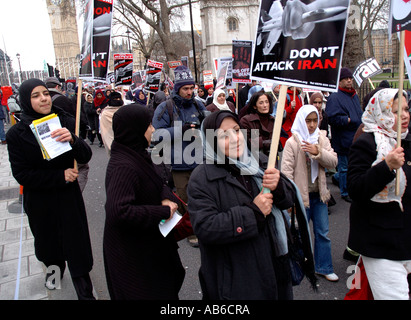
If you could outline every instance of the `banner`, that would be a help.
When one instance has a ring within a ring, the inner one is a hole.
[[[232,79],[233,83],[251,83],[250,74],[251,59],[253,42],[250,40],[233,40],[233,47],[232,51],[233,55],[232,68]]]
[[[164,82],[169,89],[169,93],[170,92],[172,91],[174,87],[174,83],[166,73],[164,71]]]
[[[226,82],[227,72],[229,65],[229,63],[227,62],[225,63],[224,63],[222,67],[221,66],[218,72],[217,81],[216,85],[215,90],[225,87]]]
[[[212,70],[204,70],[203,73],[203,79],[204,87],[206,88],[214,85],[213,81],[213,77]]]
[[[89,0],[85,5],[84,12],[84,21],[82,43],[80,57],[80,63],[79,78],[86,80],[93,80],[92,57],[92,39],[93,17],[93,0]]]
[[[131,85],[132,83],[133,65],[133,54],[129,53],[122,53],[118,54],[114,54],[113,56],[114,62],[115,86],[127,85]]]
[[[370,58],[365,61],[361,63],[358,65],[353,73],[353,77],[356,81],[359,87],[361,85],[363,81],[364,80],[370,78],[383,72],[375,58]]]
[[[111,31],[112,18],[113,0],[90,0],[86,3],[85,12],[85,17],[83,35],[82,48],[80,58],[80,65],[79,78],[87,80],[98,80],[106,81],[110,51]]]
[[[146,77],[145,90],[155,93],[158,91],[160,85],[161,73],[163,67],[163,63],[158,62],[150,60],[148,60],[147,65],[146,73]]]
[[[137,71],[133,73],[132,78],[132,83],[130,87],[130,88],[134,94],[134,91],[138,89],[142,89],[144,84],[143,76],[142,75],[142,71]]]
[[[182,56],[181,59],[182,65],[187,66],[185,67],[189,68],[188,63],[188,56]]]
[[[173,69],[177,67],[182,65],[182,62],[180,61],[171,61],[167,62],[170,69]]]
[[[259,14],[255,44],[251,67],[251,79],[255,80],[279,82],[291,86],[304,87],[327,91],[337,91],[348,15],[349,0],[336,0],[332,2],[289,0],[283,1],[261,0]],[[284,8],[281,3],[285,3]]]
[[[391,40],[391,34],[394,33],[405,30],[411,31],[411,2],[408,0],[390,0],[390,7],[388,27],[389,35]]]
[[[408,75],[408,79],[410,82],[411,84],[411,31],[406,30],[404,33],[405,37],[404,38],[404,61],[406,68],[407,73]]]

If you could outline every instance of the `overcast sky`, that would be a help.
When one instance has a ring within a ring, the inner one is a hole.
[[[46,0],[1,0],[1,7],[0,30],[0,48],[5,51],[12,60],[14,70],[19,70],[18,61],[15,54],[20,53],[21,70],[43,70],[45,61],[51,65],[55,65],[55,58],[50,23],[46,4]],[[198,6],[193,5],[194,25],[200,18]],[[187,16],[186,20],[188,29],[190,25],[188,10],[187,9]]]

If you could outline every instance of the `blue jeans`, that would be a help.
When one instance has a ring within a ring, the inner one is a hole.
[[[321,201],[318,193],[310,193],[309,199],[310,207],[306,209],[308,223],[311,219],[313,223],[314,241],[314,250],[315,272],[325,275],[333,273],[333,269],[331,251],[331,242],[328,236],[329,229],[328,210],[327,205]]]
[[[6,140],[6,137],[4,129],[4,119],[0,119],[0,141],[2,141]]]
[[[339,183],[341,197],[346,196],[348,195],[347,186],[347,180],[348,160],[348,156],[338,154],[338,162],[337,169],[338,171],[334,176],[337,180]]]

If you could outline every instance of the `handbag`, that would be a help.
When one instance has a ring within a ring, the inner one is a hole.
[[[300,234],[295,224],[295,207],[293,207],[291,211],[291,221],[289,225],[287,221],[285,223],[287,233],[288,247],[288,251],[290,266],[292,285],[295,286],[300,284],[303,279],[305,275],[303,269],[303,264],[305,259],[303,250],[303,246]]]

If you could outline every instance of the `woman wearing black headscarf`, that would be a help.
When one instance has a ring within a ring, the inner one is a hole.
[[[63,110],[53,106],[49,91],[44,83],[38,79],[28,79],[19,87],[20,103],[22,110],[21,121],[10,128],[7,134],[9,157],[14,178],[24,187],[23,198],[23,203],[34,238],[35,253],[38,260],[43,262],[47,267],[54,265],[60,267],[61,276],[63,275],[66,261],[79,299],[93,299],[91,281],[89,276],[93,263],[92,251],[90,241],[85,207],[81,191],[77,181],[78,171],[73,168],[75,159],[80,164],[86,163],[91,159],[92,153],[90,147],[73,133],[75,129],[75,119]],[[69,141],[73,149],[49,161],[44,159],[39,145],[29,126],[33,120],[39,119],[52,113],[57,113],[63,128],[51,132],[51,136],[62,142]],[[52,274],[48,273],[46,279],[46,286],[51,289],[54,285],[48,280]]]
[[[119,109],[113,116],[113,122],[114,140],[111,147],[111,157],[107,167],[106,180],[106,217],[103,248],[107,283],[111,299],[115,300],[166,299],[178,299],[178,293],[183,282],[185,272],[178,254],[178,246],[172,233],[164,237],[159,230],[159,223],[163,220],[170,219],[177,209],[176,199],[161,177],[157,172],[149,154],[146,150],[150,143],[154,129],[151,123],[152,116],[148,108],[135,104],[130,104]]]
[[[245,136],[240,127],[237,116],[229,111],[219,111],[211,114],[203,121],[202,129],[206,160],[193,171],[188,186],[188,209],[194,232],[198,236],[201,255],[201,266],[199,274],[204,299],[219,300],[225,299],[236,300],[265,300],[292,299],[291,275],[288,255],[286,224],[282,211],[295,205],[296,191],[292,183],[275,168],[264,170],[260,167],[268,159],[260,153],[260,165],[247,148]],[[308,227],[305,219],[301,214],[297,216],[305,247],[306,261],[306,270],[311,280],[315,280],[312,254],[310,248]],[[267,188],[269,192],[263,193],[261,188]]]

